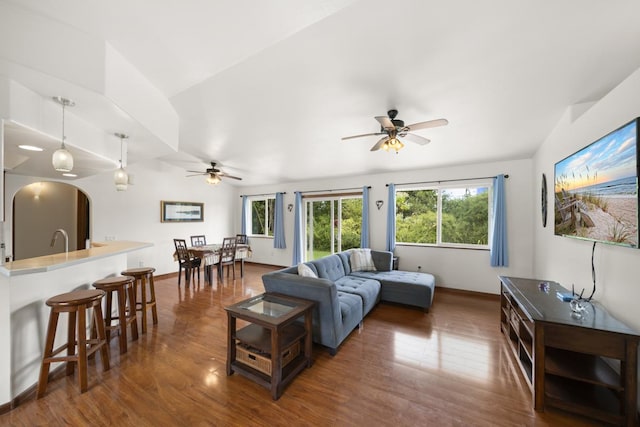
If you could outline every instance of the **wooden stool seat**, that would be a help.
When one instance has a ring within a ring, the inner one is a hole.
[[[92,285],[97,289],[105,291],[106,295],[106,305],[104,313],[104,319],[107,343],[111,340],[111,331],[119,331],[119,342],[120,354],[126,353],[127,349],[127,326],[130,325],[132,340],[137,340],[138,336],[137,319],[135,307],[134,278],[130,276],[120,276],[118,277],[110,277],[98,280]],[[112,313],[112,303],[113,293],[116,293],[118,301],[118,314],[115,318]],[[118,318],[118,324],[112,326],[112,320]]]
[[[37,392],[37,398],[42,397],[46,390],[51,362],[67,362],[66,369],[67,375],[72,375],[74,370],[74,361],[78,366],[78,378],[81,394],[87,390],[87,369],[88,357],[100,350],[103,368],[106,372],[110,368],[108,350],[101,307],[101,302],[106,292],[97,290],[80,290],[54,296],[48,299],[46,303],[51,309]],[[67,333],[67,342],[54,350],[54,344],[57,326],[60,313],[69,313]],[[97,333],[97,338],[87,339],[86,331],[87,310],[93,309],[93,320]],[[55,356],[66,349],[66,356]]]
[[[142,326],[142,333],[146,333],[147,329],[147,310],[152,309],[153,324],[157,324],[158,320],[153,275],[155,268],[149,267],[140,267],[126,270],[120,273],[124,276],[130,276],[135,278],[134,284],[135,304],[136,310],[141,312]],[[149,295],[147,298],[147,283],[149,287]],[[138,288],[140,288],[140,298],[138,294]]]

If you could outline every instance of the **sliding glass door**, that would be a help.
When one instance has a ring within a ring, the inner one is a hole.
[[[324,197],[305,198],[306,236],[306,260],[313,260],[329,254],[360,246],[362,214],[362,196],[348,195],[350,196]]]

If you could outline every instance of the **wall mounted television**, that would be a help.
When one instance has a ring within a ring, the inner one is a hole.
[[[636,118],[555,164],[554,172],[555,218],[555,234],[563,236],[638,248],[638,157],[638,134],[640,118]]]

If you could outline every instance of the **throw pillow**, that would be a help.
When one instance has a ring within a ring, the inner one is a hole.
[[[301,264],[298,264],[298,275],[305,277],[310,277],[317,278],[317,276],[310,267],[303,263],[299,263]]]
[[[350,256],[351,271],[376,271],[375,265],[373,261],[370,249],[352,249]]]

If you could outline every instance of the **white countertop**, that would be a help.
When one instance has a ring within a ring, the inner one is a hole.
[[[61,253],[26,259],[6,263],[0,266],[0,274],[8,277],[50,271],[66,267],[77,264],[88,262],[95,259],[133,251],[145,248],[152,247],[152,243],[137,242],[129,241],[108,241],[110,242],[92,243],[92,248],[65,253]]]

